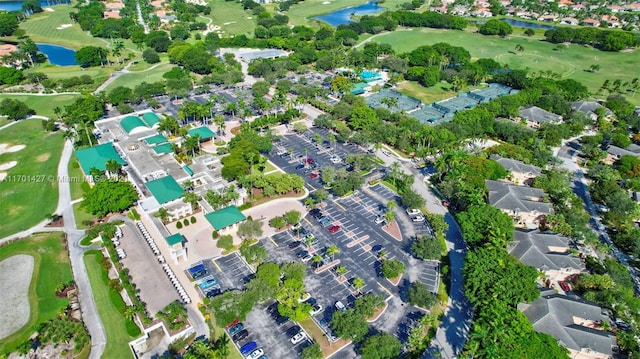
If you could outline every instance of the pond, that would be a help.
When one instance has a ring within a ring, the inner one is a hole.
[[[325,22],[333,26],[337,27],[338,25],[350,23],[352,15],[358,16],[375,14],[381,12],[385,10],[384,8],[379,6],[373,2],[368,2],[368,3],[353,7],[344,8],[331,13],[319,16],[313,18]]]
[[[75,51],[61,46],[49,44],[36,44],[40,52],[47,56],[48,59],[51,64],[61,66],[66,66],[77,65],[74,55],[75,55]]]
[[[502,18],[501,20],[508,23],[513,26],[515,27],[526,28],[537,29],[554,30],[558,28],[556,26],[541,24],[530,22],[518,20],[507,18]]]
[[[12,11],[21,10],[23,1],[0,1],[0,10],[8,11]],[[59,4],[68,4],[71,2],[67,0],[59,1],[52,1],[40,0],[41,7],[47,7]]]

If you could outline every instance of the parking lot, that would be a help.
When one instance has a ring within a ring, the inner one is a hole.
[[[224,291],[234,289],[238,289],[243,290],[247,281],[253,276],[253,273],[240,256],[237,251],[229,255],[204,262],[205,266],[210,274],[212,274],[217,280],[223,292]]]

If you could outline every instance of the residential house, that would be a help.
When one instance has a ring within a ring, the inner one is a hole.
[[[612,145],[607,148],[607,158],[604,160],[608,163],[612,163],[620,159],[623,155],[628,155],[636,157],[640,157],[640,146],[632,144],[625,149]]]
[[[534,267],[544,273],[547,279],[554,281],[565,281],[569,276],[581,273],[585,268],[580,258],[570,253],[569,240],[568,238],[552,232],[542,232],[537,229],[533,230],[517,229],[514,233],[514,241],[509,244],[508,252],[524,263]]]
[[[232,205],[222,209],[206,214],[205,217],[210,224],[211,224],[215,231],[222,235],[234,233],[237,229],[239,224],[245,221],[246,217],[236,206]]]
[[[549,112],[536,106],[530,106],[519,109],[519,117],[527,121],[527,126],[534,128],[540,127],[543,123],[554,124],[559,124],[563,121],[562,116]]]
[[[600,24],[600,20],[589,18],[591,19],[587,19],[583,20],[583,25],[589,27],[598,27]]]
[[[556,15],[544,15],[538,19],[539,21],[552,22],[556,22],[558,18]]]
[[[519,304],[518,308],[530,321],[536,331],[547,334],[555,338],[560,344],[569,350],[571,358],[594,359],[612,358],[613,350],[616,345],[615,336],[610,332],[603,330],[603,323],[609,321],[608,317],[604,315],[601,308],[593,303],[574,297],[558,294],[550,290],[541,293],[540,298],[530,304]]]
[[[537,228],[540,221],[545,215],[552,212],[552,207],[550,203],[544,202],[545,194],[541,189],[514,185],[510,183],[502,181],[486,180],[485,182],[488,188],[488,200],[489,204],[503,211],[514,218],[517,227]]]
[[[510,180],[515,184],[525,184],[530,185],[533,180],[534,179],[541,174],[541,168],[533,165],[527,164],[521,161],[502,157],[498,155],[493,155],[491,158],[503,166],[506,170],[510,172]]]
[[[0,44],[0,64],[4,65],[5,66],[18,65],[20,61],[14,60],[13,61],[11,54],[17,50],[17,46],[12,44]],[[5,56],[7,60],[5,62]]]
[[[491,17],[492,15],[492,13],[489,8],[481,7],[483,8],[479,8],[476,10],[471,12],[471,16],[478,17]]]
[[[613,116],[613,112],[607,108],[601,105],[594,101],[576,101],[571,103],[572,110],[581,112],[588,117],[595,121],[598,117],[596,110],[600,108],[604,108],[606,116]]]
[[[579,21],[578,19],[570,17],[565,17],[561,19],[561,23],[563,24],[570,25],[574,25],[572,26],[578,25]]]

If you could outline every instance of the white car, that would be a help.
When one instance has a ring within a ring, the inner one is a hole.
[[[416,209],[407,209],[406,212],[408,215],[413,216],[420,214],[421,214],[420,210]]]
[[[332,163],[337,164],[341,162],[341,159],[338,157],[331,157],[330,160]]]
[[[314,316],[320,313],[323,309],[323,307],[319,304],[317,304],[313,306],[311,311],[310,312],[311,315]]]
[[[419,215],[414,216],[411,218],[413,222],[424,222],[425,220],[425,219],[423,215],[419,214]]]
[[[385,222],[385,221],[384,217],[380,216],[377,216],[374,221],[376,225],[377,224],[381,224]]]
[[[305,332],[302,331],[297,334],[293,336],[290,340],[293,345],[295,345],[303,341],[306,337],[306,336]]]
[[[314,257],[310,254],[306,254],[305,256],[301,258],[301,260],[304,264],[305,263],[311,260]]]
[[[261,357],[264,353],[263,349],[259,348],[255,350],[248,355],[247,355],[246,359],[257,359]]]
[[[338,310],[342,311],[346,311],[347,310],[345,306],[341,301],[337,301],[335,304],[335,308]]]

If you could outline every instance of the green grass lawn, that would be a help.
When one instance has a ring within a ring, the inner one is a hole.
[[[101,254],[86,254],[84,259],[88,275],[91,283],[91,289],[96,303],[97,309],[104,326],[107,338],[107,342],[103,357],[106,358],[127,358],[131,357],[131,352],[129,349],[128,344],[133,338],[128,335],[125,325],[125,319],[113,303],[109,294],[109,288],[103,279],[103,268],[99,262],[102,256]]]
[[[418,99],[427,104],[446,99],[455,96],[457,93],[451,90],[452,85],[445,82],[438,82],[435,86],[427,88],[414,81],[404,81],[398,84],[399,91],[404,94]],[[469,86],[464,89],[464,91],[468,91],[483,87],[485,86],[479,86],[473,87]]]
[[[84,175],[81,170],[76,158],[75,154],[72,154],[68,167],[69,177],[73,179],[73,181],[70,181],[71,199],[74,200],[81,198],[85,192],[82,188],[82,184],[84,181]]]
[[[328,0],[306,0],[294,5],[286,12],[284,14],[288,16],[292,25],[307,25],[311,21],[313,17],[330,13],[344,8],[358,6],[366,3],[370,0],[331,0],[329,4],[322,4]],[[399,0],[388,0],[380,4],[380,6],[390,10],[397,10],[398,5],[407,1]]]
[[[45,116],[51,118],[56,118],[54,111],[54,107],[64,108],[64,106],[72,104],[75,98],[80,95],[54,95],[50,96],[28,95],[0,94],[0,100],[7,98],[16,99],[26,103],[31,109],[35,110],[37,115]]]
[[[33,72],[42,72],[52,79],[64,79],[76,76],[89,75],[95,82],[90,86],[94,89],[108,79],[112,73],[116,70],[115,66],[107,67],[92,67],[83,69],[79,66],[59,66],[53,65],[46,63],[48,64],[41,64],[33,68],[26,71],[26,73]]]
[[[73,209],[77,227],[79,229],[87,229],[91,226],[89,226],[83,223],[83,221],[87,221],[96,219],[96,216],[89,213],[85,211],[85,210],[82,206],[82,202],[74,204],[73,205]]]
[[[139,84],[143,82],[151,83],[163,80],[162,75],[176,65],[168,64],[163,64],[151,70],[147,71],[128,73],[122,75],[108,85],[104,91],[108,93],[114,88],[119,86],[123,86],[128,87],[133,89]]]
[[[27,324],[17,332],[6,338],[0,340],[0,357],[12,351],[31,336],[38,324],[55,318],[59,312],[68,305],[68,300],[64,298],[58,298],[55,293],[58,286],[69,282],[73,279],[68,255],[64,247],[61,234],[46,233],[37,235],[3,246],[0,252],[0,261],[17,254],[26,254],[34,257],[34,268],[33,279],[29,288],[29,299],[31,310],[30,318]]]
[[[245,11],[240,3],[235,1],[215,0],[208,0],[207,2],[212,8],[210,15],[202,16],[200,17],[209,18],[212,20],[212,25],[220,26],[221,37],[228,37],[231,35],[239,35],[243,34],[249,37],[253,37],[256,24],[256,17],[251,12]],[[202,21],[206,23],[206,19]]]
[[[492,58],[501,63],[507,64],[514,69],[527,69],[531,72],[550,70],[560,74],[565,78],[573,79],[582,83],[595,93],[606,79],[614,80],[619,79],[626,81],[638,73],[638,51],[621,53],[606,52],[579,45],[570,45],[560,50],[556,50],[557,45],[541,41],[540,37],[513,36],[505,38],[490,36],[485,36],[468,31],[429,29],[422,28],[409,31],[398,31],[376,37],[372,41],[391,44],[397,52],[401,53],[410,51],[421,45],[431,45],[435,43],[442,42],[466,48],[474,59],[481,58]],[[588,66],[598,63],[601,67],[600,71],[596,73],[587,72]],[[640,94],[628,99],[636,103],[640,103]],[[517,44],[524,48],[523,52],[514,51]]]
[[[61,132],[53,133],[47,133],[42,129],[41,120],[26,120],[0,131],[0,143],[6,143],[10,146],[17,145],[25,145],[25,148],[17,152],[0,154],[0,163],[5,163],[11,161],[17,161],[17,165],[5,172],[11,177],[0,183],[0,218],[5,219],[0,222],[0,238],[27,229],[43,220],[56,209],[58,197],[58,186],[57,181],[53,181],[47,176],[56,176],[59,159],[63,145],[63,136]]]
[[[59,45],[74,49],[78,49],[84,46],[105,46],[104,42],[99,40],[84,32],[77,23],[72,23],[68,13],[76,10],[71,5],[58,5],[53,7],[54,11],[52,12],[45,11],[41,13],[30,16],[26,22],[20,23],[20,28],[24,30],[31,38],[35,43],[46,43]],[[70,24],[73,26],[62,29],[57,28],[64,24]]]

